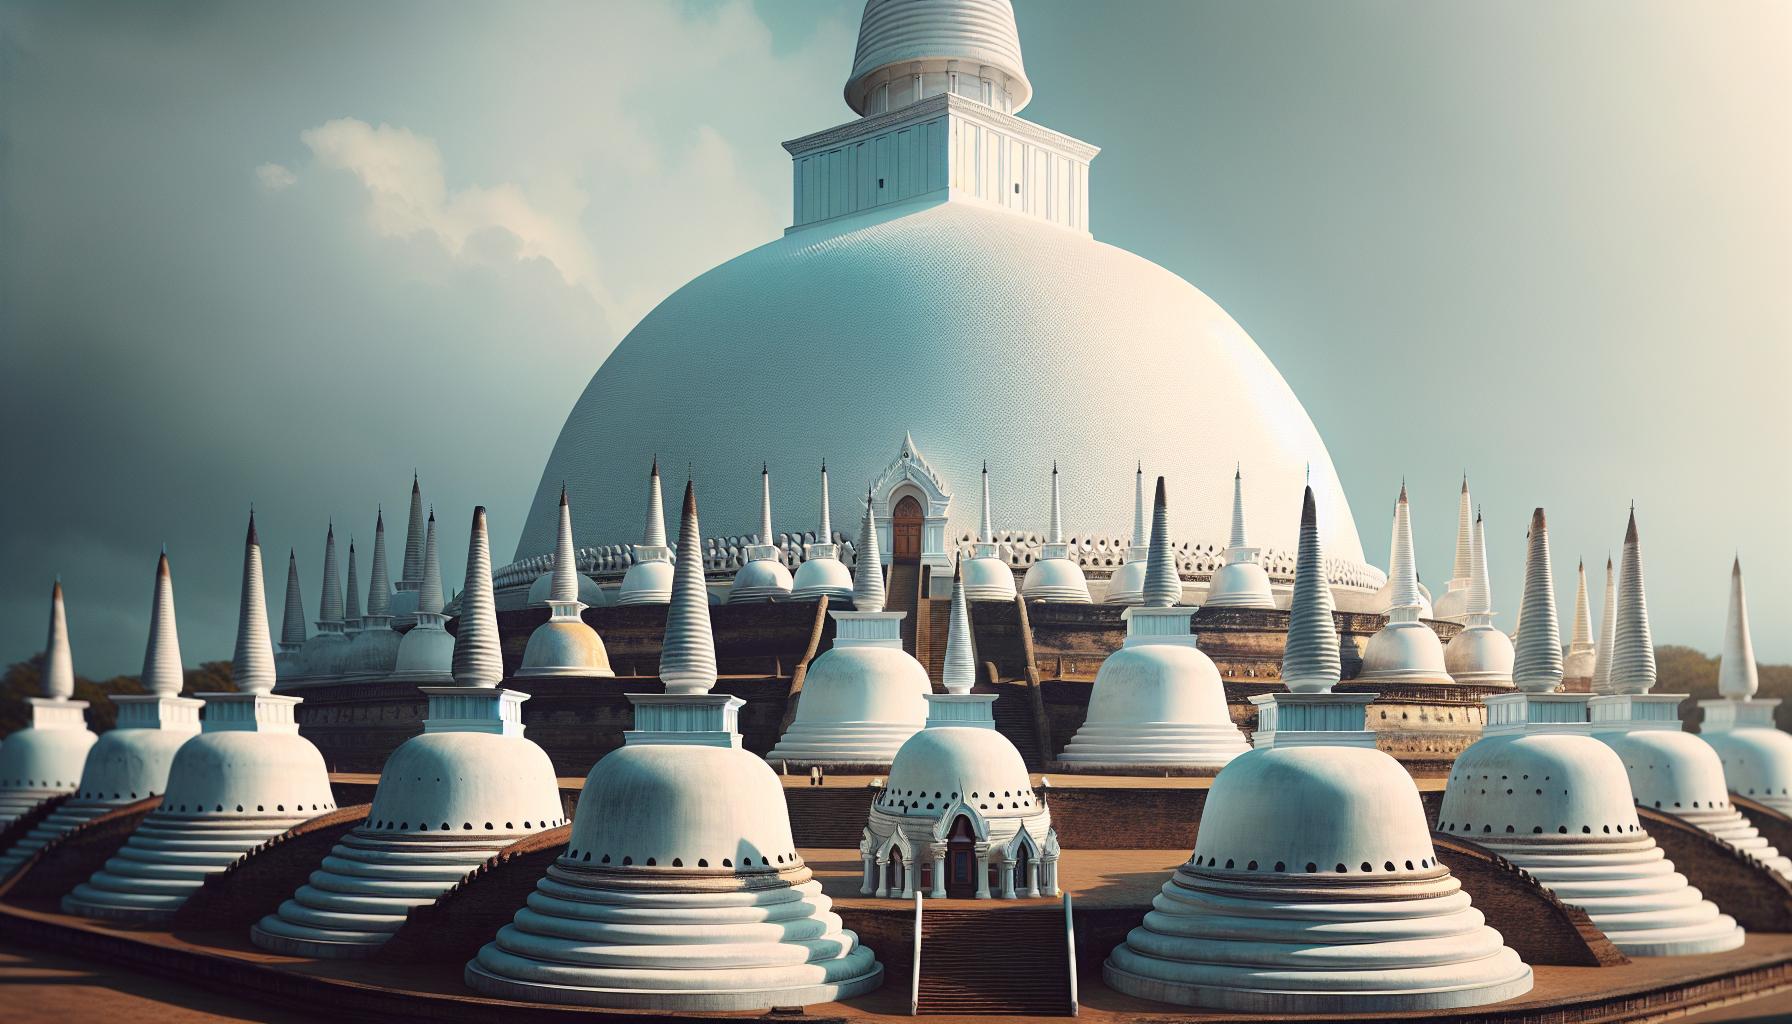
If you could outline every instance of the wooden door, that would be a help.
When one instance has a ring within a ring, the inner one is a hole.
[[[911,495],[901,498],[892,513],[893,558],[897,561],[919,563],[922,552],[922,535],[924,516],[920,503]]]

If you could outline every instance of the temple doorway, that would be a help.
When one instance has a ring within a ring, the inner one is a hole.
[[[897,563],[917,563],[921,560],[924,513],[919,501],[912,495],[904,495],[896,504],[891,515],[893,558]]]
[[[947,876],[947,896],[953,898],[975,898],[977,885],[975,846],[975,835],[967,818],[962,815],[955,819],[948,839],[946,860]]]

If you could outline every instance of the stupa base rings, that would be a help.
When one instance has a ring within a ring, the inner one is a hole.
[[[775,767],[781,762],[793,764],[889,766],[902,745],[920,729],[917,723],[831,723],[818,727],[795,722],[763,759]]]
[[[64,896],[60,904],[64,912],[86,917],[150,924],[170,917],[208,877],[230,867],[253,849],[308,819],[308,815],[285,816],[249,815],[244,818],[191,818],[171,817],[158,820],[153,815],[140,825],[119,852],[88,880]]]
[[[313,934],[294,929],[290,932],[283,930],[293,927],[280,918],[270,915],[250,927],[250,938],[258,948],[285,955],[317,959],[365,959],[373,957],[391,937],[390,932],[347,933],[327,933],[343,936],[339,938],[322,938],[323,932]]]
[[[1121,725],[1083,725],[1055,760],[1070,768],[1171,767],[1218,770],[1250,748],[1237,728],[1231,725],[1179,725],[1168,723],[1130,723]]]
[[[464,969],[465,984],[483,994],[509,999],[619,1009],[642,1009],[680,1012],[753,1010],[839,1001],[874,991],[883,984],[883,968],[867,948],[858,945],[836,960],[785,967],[750,969],[715,973],[740,975],[736,978],[715,978],[716,989],[677,987],[698,980],[691,975],[705,973],[682,970],[637,970],[601,972],[573,965],[549,965],[514,957],[489,944]],[[631,987],[575,984],[571,978],[608,972]],[[489,962],[541,975],[530,979],[497,974],[485,966]],[[820,975],[807,981],[801,975]]]
[[[29,813],[44,802],[72,791],[60,790],[13,789],[0,791],[0,829],[7,827],[15,821]]]
[[[794,588],[788,596],[788,600],[801,601],[812,601],[824,596],[829,598],[831,602],[837,600],[852,600],[853,592],[850,587],[828,586]]]
[[[1353,684],[1450,685],[1461,685],[1468,680],[1458,680],[1442,670],[1422,669],[1409,670],[1377,671],[1372,674],[1367,672],[1349,681]],[[1511,686],[1509,679],[1502,685]]]
[[[614,678],[616,674],[613,668],[606,666],[601,668],[579,667],[529,667],[521,668],[515,672],[513,678],[518,679],[581,678],[595,679]]]
[[[773,586],[755,587],[750,586],[731,590],[726,599],[726,604],[736,604],[758,602],[781,602],[789,600],[793,597],[793,591]]]
[[[1234,970],[1246,977],[1260,977],[1264,985],[1251,987],[1151,977],[1129,971],[1115,961],[1146,960],[1122,945],[1103,966],[1103,978],[1107,986],[1123,994],[1167,1004],[1254,1013],[1384,1013],[1455,1009],[1499,1002],[1526,994],[1533,988],[1532,970],[1511,955],[1515,969],[1509,978],[1494,983],[1476,982],[1411,989],[1397,988],[1335,991],[1343,983],[1338,972],[1310,972],[1310,984],[1334,991],[1274,987],[1283,977],[1298,977],[1300,972]]]
[[[1510,670],[1503,672],[1480,672],[1466,671],[1452,672],[1446,682],[1462,685],[1474,685],[1510,689],[1515,686]],[[1375,680],[1353,680],[1353,682]]]
[[[1727,806],[1721,809],[1705,810],[1671,811],[1674,815],[1734,847],[1777,874],[1792,880],[1792,861],[1771,845],[1749,820],[1733,807]]]
[[[86,822],[125,805],[121,803],[77,802],[70,800],[55,810],[9,849],[0,854],[0,880],[8,877],[38,851],[51,842],[73,831]]]

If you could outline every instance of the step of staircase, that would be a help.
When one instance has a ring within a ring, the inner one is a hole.
[[[991,707],[996,729],[1015,746],[1030,772],[1042,772],[1044,764],[1032,704],[1032,696],[1025,685],[1003,685],[990,688],[1001,696]],[[977,687],[981,691],[987,687]]]
[[[896,562],[890,566],[886,588],[886,610],[905,612],[901,625],[901,632],[904,649],[912,655],[916,652],[916,631],[921,573],[922,566],[915,562]]]
[[[923,1014],[975,1014],[1033,1016],[1068,1016],[1070,1011],[1068,960],[1062,908],[1054,903],[1025,908],[1005,907],[998,913],[969,910],[928,909],[924,912],[918,1011]]]
[[[793,837],[798,847],[826,849],[857,849],[868,818],[872,795],[869,789],[858,787],[811,787],[799,785],[784,788]]]

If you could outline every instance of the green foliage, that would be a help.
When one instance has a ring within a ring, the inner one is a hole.
[[[30,709],[24,699],[39,695],[43,657],[40,653],[28,660],[10,665],[0,680],[0,734],[8,734],[30,723]],[[95,681],[76,675],[74,699],[88,702],[87,718],[90,728],[97,733],[112,729],[116,719],[116,709],[109,697],[120,694],[139,694],[144,692],[137,676],[117,676],[105,681]],[[187,670],[184,675],[183,695],[208,692],[234,692],[236,688],[232,680],[232,667],[229,661],[212,661]]]
[[[1718,698],[1718,681],[1719,659],[1683,646],[1663,645],[1655,649],[1658,673],[1658,682],[1653,693],[1683,693],[1691,695],[1679,708],[1681,720],[1694,728],[1702,717],[1697,701]],[[1784,701],[1776,710],[1776,725],[1785,730],[1792,715],[1792,665],[1762,665],[1758,666],[1760,685],[1757,696],[1764,699],[1778,698]]]

